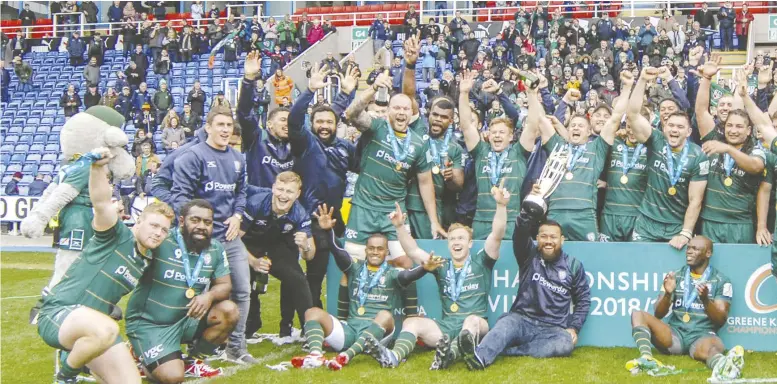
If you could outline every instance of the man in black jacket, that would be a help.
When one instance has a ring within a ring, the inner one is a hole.
[[[75,90],[75,86],[71,83],[68,87],[67,91],[64,92],[60,100],[60,106],[63,107],[65,117],[68,118],[76,114],[82,104],[81,98]]]
[[[696,12],[694,16],[694,21],[699,22],[701,29],[715,29],[715,22],[714,15],[713,11],[709,9],[706,0],[702,5],[702,9]],[[713,41],[713,34],[704,31],[702,32],[706,34],[707,48],[708,51],[712,49]]]
[[[299,37],[300,48],[300,52],[304,52],[310,45],[307,40],[307,33],[311,30],[313,26],[311,22],[309,21],[306,13],[302,13],[300,22],[297,25],[297,34]]]
[[[146,72],[141,70],[140,69],[135,62],[131,61],[129,65],[125,71],[125,76],[126,74],[128,84],[130,85],[133,91],[138,89],[139,85],[145,81]]]
[[[95,32],[92,40],[89,44],[87,50],[87,56],[91,58],[96,58],[98,67],[104,63],[105,44],[99,32]]]
[[[266,127],[267,119],[267,115],[271,99],[269,91],[265,87],[264,81],[260,77],[256,82],[255,102],[256,106],[257,114],[262,127]]]
[[[84,96],[84,100],[83,101],[85,109],[86,110],[93,106],[100,104],[101,95],[97,88],[97,84],[89,84],[87,91]]]
[[[83,56],[86,49],[86,46],[84,42],[80,37],[78,32],[74,32],[71,38],[68,42],[68,50],[70,58],[70,65],[76,67],[84,64],[84,58]]]
[[[188,94],[187,101],[190,105],[193,113],[198,116],[202,116],[204,112],[204,107],[206,100],[206,96],[204,92],[201,88],[201,85],[199,81],[195,81],[192,90]]]
[[[27,27],[34,26],[36,19],[35,13],[30,10],[29,2],[24,4],[24,9],[20,12],[19,17],[21,21],[21,25]],[[29,35],[29,28],[26,29],[27,35]]]
[[[189,103],[185,104],[184,103],[183,112],[180,116],[180,124],[184,130],[184,134],[188,142],[193,136],[196,130],[199,129],[202,124],[202,120],[201,117],[193,112]]]

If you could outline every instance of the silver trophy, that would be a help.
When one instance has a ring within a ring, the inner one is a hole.
[[[540,191],[540,195],[530,194],[524,199],[523,206],[524,210],[534,215],[534,213],[544,215],[547,211],[547,204],[545,200],[553,193],[560,183],[562,177],[566,171],[568,156],[571,154],[566,145],[562,145],[556,144],[550,154],[546,162],[538,181]]]

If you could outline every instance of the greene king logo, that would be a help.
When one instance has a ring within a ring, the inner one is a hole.
[[[777,311],[777,298],[771,297],[765,293],[761,294],[761,288],[767,288],[767,284],[777,284],[771,273],[771,265],[765,264],[753,272],[747,282],[745,290],[745,301],[750,310],[759,314],[766,314]],[[771,304],[765,303],[761,300],[769,297]]]

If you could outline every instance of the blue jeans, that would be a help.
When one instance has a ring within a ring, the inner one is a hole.
[[[448,7],[447,1],[435,1],[435,8],[437,11],[435,12],[436,22],[440,24],[440,15],[444,16],[443,17],[444,23],[447,23],[447,11],[445,11]]]
[[[234,330],[230,335],[228,341],[228,348],[233,351],[238,352],[246,352],[245,331],[246,324],[248,317],[251,285],[247,251],[241,239],[237,238],[231,241],[222,241],[223,246],[229,262],[232,287],[231,295],[230,299],[238,305],[239,313],[239,318]]]
[[[373,39],[373,43],[374,53],[377,53],[379,49],[383,47],[385,44],[385,39]]]
[[[444,60],[436,60],[436,64],[438,72],[438,75],[441,79],[441,77],[444,73],[446,69],[446,61]]]
[[[540,59],[547,57],[548,51],[546,47],[542,45],[538,45],[536,48],[536,62],[538,63]]]
[[[538,321],[517,313],[509,312],[500,317],[493,328],[489,331],[476,348],[476,353],[486,366],[491,365],[500,354],[508,356],[529,356],[537,358],[560,357],[570,356],[574,348],[571,335],[563,328]]]
[[[720,42],[721,40],[720,47],[722,49],[734,49],[733,42],[734,27],[720,27]]]
[[[17,86],[17,91],[27,92],[31,92],[34,91],[33,86],[31,82],[25,82],[19,81],[18,85]]]

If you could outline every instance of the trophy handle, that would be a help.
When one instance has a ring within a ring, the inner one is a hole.
[[[538,181],[543,198],[547,198],[553,193],[560,183],[562,177],[566,170],[566,165],[569,153],[565,146],[557,144],[549,156]]]

